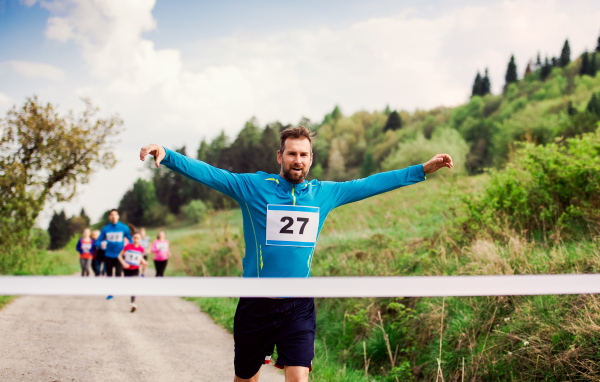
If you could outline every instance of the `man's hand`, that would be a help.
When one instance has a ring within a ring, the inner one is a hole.
[[[143,162],[148,154],[154,156],[155,160],[156,167],[159,167],[161,161],[165,158],[166,154],[165,149],[161,146],[154,144],[150,144],[150,145],[143,147],[140,152],[140,158]]]
[[[453,166],[452,158],[447,154],[436,154],[432,159],[427,162],[423,164],[423,170],[425,174],[432,173],[443,167],[452,168]]]

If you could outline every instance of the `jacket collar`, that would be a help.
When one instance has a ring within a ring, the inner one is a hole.
[[[292,188],[295,188],[295,191],[300,191],[308,187],[308,183],[305,179],[302,183],[295,184],[290,182],[284,178],[279,174],[274,178],[278,180],[278,185],[287,191],[288,190],[292,190]]]

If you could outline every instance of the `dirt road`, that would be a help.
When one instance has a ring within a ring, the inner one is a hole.
[[[194,304],[177,298],[161,298],[139,297],[137,302],[138,312],[130,313],[129,297],[116,297],[110,301],[100,297],[45,297],[26,296],[18,298],[0,311],[0,381],[211,381],[233,381],[233,337],[215,323]],[[284,381],[283,375],[272,366],[264,366],[261,372],[261,381],[269,382]]]

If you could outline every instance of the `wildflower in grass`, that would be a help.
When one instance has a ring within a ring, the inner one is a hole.
[[[529,342],[528,341],[524,341],[523,345],[524,343],[524,346],[528,346],[529,344]]]
[[[510,317],[505,317],[507,318],[504,318],[505,323],[506,322],[510,321]]]

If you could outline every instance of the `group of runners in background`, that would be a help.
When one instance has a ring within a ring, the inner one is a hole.
[[[123,276],[128,277],[140,276],[144,277],[145,271],[148,266],[148,255],[152,252],[157,277],[163,277],[170,255],[169,244],[164,231],[160,231],[156,239],[150,244],[151,239],[147,236],[144,228],[133,230],[127,225],[119,221],[119,214],[117,209],[112,209],[109,214],[109,223],[100,231],[92,231],[87,227],[83,232],[83,236],[78,240],[76,248],[80,255],[80,260],[82,276],[89,276],[91,268],[96,276],[117,277]],[[131,312],[135,312],[137,308],[135,304],[135,296],[131,296]]]

